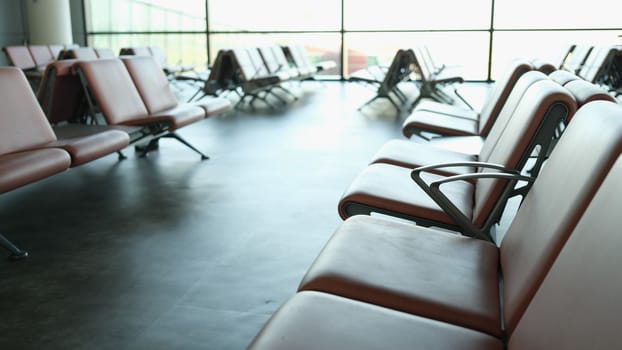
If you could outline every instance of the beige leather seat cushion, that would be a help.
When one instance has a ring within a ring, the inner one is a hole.
[[[0,156],[0,194],[19,187],[45,178],[68,169],[71,163],[71,159],[68,153],[60,149],[51,148],[49,149],[40,149],[7,154]]]
[[[442,223],[450,225],[455,225],[454,221],[411,179],[411,169],[378,163],[369,166],[362,171],[351,184],[340,201],[338,207],[340,215],[344,219],[352,215],[348,213],[348,204],[353,203],[361,203],[374,208],[380,208],[395,213]],[[472,215],[474,185],[470,182],[457,181],[440,186],[442,190],[448,197],[464,214],[469,219]],[[422,173],[422,178],[428,183],[446,177],[429,173]]]
[[[449,150],[443,149],[429,144],[417,143],[406,140],[391,140],[383,145],[373,158],[372,163],[385,163],[412,169],[417,167],[435,164],[444,163],[464,162],[477,161],[477,156]],[[436,170],[435,172],[444,175],[450,175],[472,173],[476,171],[475,167],[453,167],[451,168],[444,168]]]
[[[499,339],[471,330],[355,301],[321,293],[303,292],[296,295],[285,304],[273,317],[248,348],[250,350],[295,350],[315,349],[364,350],[380,349],[403,350],[444,350],[449,349],[472,350],[503,350],[503,344]]]
[[[499,304],[498,248],[492,243],[394,221],[366,216],[354,216],[344,222],[315,261],[301,283],[299,290],[315,290],[338,295],[482,331],[497,336],[501,336],[501,326]]]

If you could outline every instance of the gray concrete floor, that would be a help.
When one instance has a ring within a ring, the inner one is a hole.
[[[161,140],[159,150],[141,159],[129,148],[124,152],[130,157],[122,162],[112,155],[0,196],[0,231],[31,255],[27,260],[18,262],[0,261],[0,349],[244,349],[276,308],[292,295],[308,267],[341,221],[335,208],[342,192],[386,140],[400,137],[401,120],[383,100],[360,112],[355,109],[374,94],[358,85],[335,82],[307,82],[292,89],[301,99],[275,111],[265,109],[236,111],[181,129],[180,134],[212,158],[205,161],[173,139]]]

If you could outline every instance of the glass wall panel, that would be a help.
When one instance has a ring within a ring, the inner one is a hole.
[[[437,64],[444,64],[457,74],[471,80],[484,80],[487,75],[489,36],[487,32],[445,32],[441,33],[347,33],[344,40],[347,54],[344,72],[346,76],[357,70],[376,64],[388,66],[397,50],[401,48],[412,48],[418,45],[426,45]]]
[[[210,62],[213,62],[219,50],[240,47],[256,47],[272,45],[302,45],[311,62],[315,62],[331,60],[337,64],[336,68],[321,72],[320,75],[327,76],[339,76],[341,67],[340,60],[340,54],[341,46],[340,35],[336,33],[306,34],[290,33],[284,34],[214,34],[210,36],[211,54]]]
[[[591,28],[618,28],[622,27],[620,12],[620,0],[592,0],[581,4],[564,0],[524,0],[520,1],[512,0],[495,0],[495,28],[500,29],[549,29],[574,28],[578,29]]]
[[[239,0],[209,0],[209,23],[211,31],[303,31],[326,30],[340,30],[341,24],[341,0],[263,0],[259,1]]]
[[[619,43],[618,31],[515,31],[501,32],[497,31],[494,35],[492,66],[492,72],[493,78],[498,76],[513,58],[539,58],[548,61],[556,66],[560,65],[564,56],[571,44],[602,45],[614,45]]]
[[[116,51],[122,47],[131,46],[161,45],[172,64],[180,62],[202,66],[208,63],[206,42],[211,42],[211,62],[219,48],[237,46],[257,46],[276,43],[284,45],[294,43],[304,45],[313,60],[331,59],[337,62],[339,68],[324,72],[325,76],[338,76],[341,72],[341,40],[344,40],[344,77],[355,70],[379,63],[389,64],[396,49],[413,47],[422,43],[427,45],[438,62],[455,67],[466,80],[487,80],[489,64],[492,80],[516,57],[532,58],[537,57],[558,64],[570,44],[608,45],[621,43],[618,4],[612,0],[593,0],[589,6],[572,6],[560,0],[495,1],[492,59],[489,63],[492,0],[459,1],[455,0],[386,0],[374,4],[352,0],[266,0],[260,1],[238,0],[84,0],[89,44],[98,47],[109,47]],[[209,22],[205,12],[209,5]]]
[[[408,1],[398,0],[387,0],[367,2],[358,0],[344,0],[344,30],[427,30],[450,29],[486,29],[490,27],[491,0],[471,0],[467,1],[445,0],[412,0]]]
[[[137,32],[160,31],[205,31],[206,27],[205,14],[205,0],[186,0],[182,1],[168,0],[122,0],[94,1],[85,1],[87,32]]]

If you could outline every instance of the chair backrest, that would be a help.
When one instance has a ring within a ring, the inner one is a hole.
[[[505,130],[515,111],[521,102],[527,90],[534,84],[539,81],[545,80],[548,78],[543,73],[536,71],[529,71],[531,72],[524,73],[518,80],[512,89],[488,134],[481,149],[478,157],[479,161],[487,162],[499,139]]]
[[[313,65],[310,60],[306,52],[305,48],[301,45],[297,44],[299,45],[294,45],[290,46],[294,51],[298,61],[301,62],[302,66],[307,67],[313,67]]]
[[[249,81],[256,77],[258,68],[255,65],[248,52],[248,49],[244,48],[234,48],[236,49],[229,50],[229,54],[232,59],[232,62],[234,66],[234,70],[236,67],[240,78],[242,82]]]
[[[94,49],[90,47],[80,47],[78,48],[74,48],[65,50],[64,59],[74,59],[85,60],[96,59],[98,58],[96,53]]]
[[[395,54],[391,63],[386,72],[379,88],[379,94],[387,94],[392,91],[395,87],[399,83],[407,77],[410,73],[410,66],[409,68],[410,56],[402,49],[398,49]]]
[[[509,339],[508,350],[531,349],[622,349],[622,338],[619,333],[620,299],[622,292],[622,280],[619,276],[622,259],[619,249],[622,244],[622,236],[619,231],[622,226],[622,217],[619,212],[622,202],[619,180],[622,176],[622,160],[618,158],[576,225],[562,249],[538,288]],[[622,119],[619,111],[616,119]]]
[[[589,45],[574,45],[572,51],[568,53],[562,64],[560,68],[571,72],[577,74],[579,70],[585,62],[593,47]]]
[[[115,58],[116,56],[113,50],[109,48],[94,48],[94,50],[98,58]]]
[[[268,68],[261,56],[259,49],[255,47],[246,49],[255,68],[255,77],[259,77],[271,75],[271,73]]]
[[[311,68],[310,63],[309,65],[308,60],[304,54],[304,48],[298,45],[289,45],[284,47],[284,51],[286,54],[286,58],[288,55],[290,59],[296,67],[301,70],[306,70]]]
[[[607,69],[609,64],[618,51],[618,48],[611,46],[606,47],[594,47],[579,71],[578,75],[589,82],[596,83],[600,79]]]
[[[291,68],[290,64],[284,52],[282,47],[278,45],[274,45],[270,47],[277,62],[283,67],[288,69]]]
[[[0,153],[5,154],[26,150],[55,141],[56,137],[37,101],[24,74],[18,67],[0,67],[0,107]]]
[[[208,81],[216,82],[220,85],[224,85],[221,80],[227,78],[225,77],[231,78],[231,73],[224,70],[227,68],[222,61],[227,59],[227,50],[219,50],[212,64],[208,78]]]
[[[419,75],[419,77],[423,82],[431,80],[432,73],[422,56],[422,48],[419,46],[417,46],[409,50],[413,58],[412,59],[415,70]]]
[[[504,73],[496,82],[490,96],[480,112],[479,121],[479,136],[486,137],[491,129],[514,87],[521,76],[527,72],[533,70],[533,67],[531,63],[525,60],[514,60],[504,72]]]
[[[553,64],[549,62],[539,58],[537,58],[530,61],[533,66],[533,69],[537,70],[547,75],[557,70],[557,67]]]
[[[67,121],[74,121],[85,115],[86,111],[86,103],[82,87],[78,76],[72,73],[72,68],[77,60],[68,60],[54,61],[46,67],[37,95],[39,103],[48,119],[52,124]]]
[[[26,46],[20,45],[16,45],[12,46],[7,46],[3,48],[3,50],[7,56],[10,62],[10,64],[14,66],[23,70],[35,69],[37,66],[30,52]]]
[[[561,69],[553,72],[549,74],[549,78],[561,85],[563,86],[567,84],[569,82],[574,80],[581,79],[575,74],[570,72],[566,70],[561,70]]]
[[[166,56],[164,52],[161,48],[160,46],[149,46],[147,47],[151,55],[156,61],[159,64],[163,67],[168,66],[168,61]]]
[[[563,86],[573,95],[577,103],[577,106],[580,107],[590,102],[595,101],[603,101],[616,102],[615,98],[606,91],[601,87],[581,79],[577,79],[569,82]]]
[[[145,56],[124,56],[122,60],[147,109],[150,114],[156,113],[177,106],[178,102],[170,87],[167,79],[160,66],[153,57]]]
[[[501,266],[504,286],[503,290],[504,320],[511,345],[531,337],[524,330],[542,326],[553,348],[568,349],[565,343],[559,343],[554,334],[548,334],[569,323],[582,322],[586,315],[579,311],[587,300],[614,287],[612,298],[600,300],[605,308],[609,300],[619,300],[621,280],[617,278],[622,256],[619,252],[620,234],[620,188],[622,140],[622,109],[616,104],[605,101],[587,103],[577,113],[551,154],[546,166],[525,198],[506,234],[501,246]],[[547,280],[555,273],[556,265],[563,264],[567,249],[585,249],[582,254],[588,254],[572,263],[573,268],[563,277],[566,281],[551,285]],[[547,314],[548,308],[541,303],[549,302],[555,305],[568,302],[568,295],[572,295],[576,302],[565,306],[571,318],[559,318],[554,314]],[[602,283],[591,283],[582,272],[592,271]],[[543,301],[541,292],[552,289],[558,292]],[[607,266],[591,265],[594,260],[606,262]],[[593,316],[605,310],[599,309],[588,312]],[[526,345],[517,349],[537,349],[541,348]],[[610,312],[617,320],[620,309]],[[589,217],[590,226],[582,224]],[[586,245],[580,248],[576,245],[579,241]],[[599,328],[589,325],[589,332]],[[603,196],[608,197],[608,201],[602,202]],[[582,335],[565,335],[573,338]],[[590,345],[582,348],[596,348]],[[542,319],[533,319],[536,315]]]
[[[48,45],[48,50],[49,48],[50,53],[55,60],[59,59],[59,55],[62,50],[63,50],[64,46],[62,45]]]
[[[151,50],[147,47],[129,47],[127,48],[122,48],[120,51],[119,55],[128,55],[147,56],[152,56]]]
[[[131,77],[125,66],[120,59],[100,59],[98,60],[78,61],[75,65],[75,69],[80,76],[82,83],[86,85],[95,100],[108,124],[113,125],[131,121],[138,118],[145,118],[148,114],[147,109],[143,102],[139,93],[133,82]]]
[[[56,58],[52,54],[52,53],[47,45],[29,45],[28,48],[35,63],[39,67],[46,67],[49,63],[54,62]]]
[[[534,83],[527,89],[495,146],[485,161],[491,163],[500,164],[510,168],[522,170],[533,151],[539,146],[540,153],[535,166],[531,170],[531,175],[536,176],[540,165],[548,151],[548,147],[559,124],[575,114],[576,108],[576,103],[570,93],[558,84],[548,79],[545,79]],[[489,227],[498,219],[499,209],[505,203],[504,192],[509,190],[507,181],[498,179],[478,179],[475,188],[473,212],[473,224],[478,227]],[[490,171],[487,169],[478,169],[478,171]]]
[[[260,55],[263,60],[265,65],[270,73],[277,73],[282,69],[287,68],[280,63],[275,55],[271,46],[265,46],[258,48]]]

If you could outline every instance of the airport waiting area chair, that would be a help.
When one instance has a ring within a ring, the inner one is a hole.
[[[43,74],[46,61],[39,56],[37,56],[39,63],[38,65],[28,46],[24,45],[12,45],[3,47],[3,50],[7,57],[11,65],[20,69],[24,72],[33,86],[37,86]],[[33,49],[37,55],[41,55],[41,51],[37,48]]]
[[[74,129],[68,133],[63,133],[64,127],[52,128],[49,123],[28,83],[24,74],[16,67],[2,67],[0,71],[0,102],[3,106],[0,116],[2,137],[0,143],[0,193],[4,193],[51,176],[72,167],[78,166],[121,150],[129,144],[129,135],[118,130],[90,130],[83,132]],[[26,258],[27,253],[13,245],[5,236],[0,236],[0,244],[10,251],[13,259]]]
[[[157,148],[160,138],[174,138],[200,155],[202,160],[209,158],[176,133],[176,130],[204,119],[209,116],[222,113],[230,108],[229,102],[218,97],[201,104],[179,104],[171,90],[168,81],[153,58],[136,56],[119,59],[105,59],[75,62],[74,68],[83,85],[89,106],[90,114],[93,116],[101,114],[108,125],[115,125],[140,127],[138,132],[132,134],[132,143],[149,139],[147,146],[136,148],[144,155]]]
[[[385,98],[391,103],[398,113],[405,112],[405,106],[408,101],[408,97],[399,87],[400,83],[407,81],[412,73],[411,68],[411,59],[406,50],[399,49],[395,54],[389,67],[384,67],[377,65],[371,66],[359,71],[353,72],[347,81],[361,83],[367,85],[374,89],[376,92],[375,96],[358,108],[359,111],[380,98]]]
[[[538,173],[558,125],[569,120],[576,110],[576,102],[570,92],[551,80],[545,79],[534,83],[525,91],[505,126],[493,140],[489,153],[478,162],[454,162],[432,166],[426,163],[411,180],[411,169],[382,163],[372,164],[359,174],[344,193],[338,205],[340,216],[344,218],[359,214],[379,213],[408,219],[424,226],[437,226],[460,231],[467,235],[487,238],[490,229],[498,220],[507,200],[511,196],[524,193],[528,187],[519,192],[513,188],[517,180],[530,182],[520,174],[535,149],[541,150],[531,173],[535,177]],[[468,174],[450,177],[439,174],[439,169],[465,167],[473,168]],[[498,176],[498,171],[510,171],[517,177],[510,181],[509,176]],[[443,184],[443,192],[438,191],[438,184]]]
[[[501,78],[495,83],[490,96],[479,113],[467,108],[427,100],[419,103],[411,115],[406,118],[402,125],[402,133],[408,138],[416,134],[426,139],[432,138],[434,136],[426,136],[425,132],[433,135],[452,136],[475,136],[486,137],[509,97],[510,93],[519,79],[526,73],[534,69],[532,64],[524,60],[515,60],[505,71]]]
[[[612,277],[622,260],[616,244],[622,242],[622,237],[616,228],[622,224],[615,211],[622,204],[618,180],[622,173],[622,107],[609,101],[595,101],[582,106],[553,150],[546,166],[523,201],[500,246],[451,233],[380,218],[356,216],[345,221],[328,242],[301,282],[298,292],[274,313],[247,348],[254,350],[335,348],[344,349],[550,349],[619,348],[622,344],[614,329],[618,310],[612,303],[622,291],[622,284]]]
[[[411,61],[414,67],[414,71],[416,75],[416,79],[414,80],[418,87],[419,95],[412,104],[411,109],[412,111],[420,101],[425,98],[429,98],[435,101],[448,104],[453,104],[455,100],[442,89],[446,86],[464,82],[464,80],[461,76],[450,74],[441,69],[440,71],[435,69],[434,65],[426,61],[427,49],[424,45],[419,45],[407,50],[411,57]],[[453,92],[458,92],[455,88]]]
[[[170,64],[164,52],[160,46],[156,45],[151,45],[147,46],[141,46],[125,47],[120,49],[119,54],[121,56],[125,55],[136,56],[149,56],[154,58],[169,79],[169,80],[173,81],[179,78],[181,80],[191,80],[192,76],[185,76],[185,73],[193,72],[195,71],[195,67],[191,65],[181,64]]]

